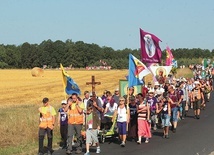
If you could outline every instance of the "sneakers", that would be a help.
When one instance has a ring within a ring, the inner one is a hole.
[[[125,147],[125,142],[123,142],[119,145],[122,147]]]
[[[168,139],[169,139],[169,135],[165,135],[165,138]]]
[[[195,114],[194,119],[197,119],[197,116]]]
[[[87,152],[83,155],[91,155],[89,154],[91,153]]]
[[[157,130],[156,124],[153,128],[154,131]]]
[[[141,141],[137,141],[137,144],[141,144]]]
[[[75,146],[75,142],[73,140],[72,142],[72,146]]]
[[[173,131],[173,133],[176,133],[176,128],[174,128]]]
[[[149,143],[149,138],[146,138],[145,143]]]
[[[198,118],[196,119],[200,119],[200,116],[199,115],[195,116]]]
[[[97,147],[96,153],[100,153],[101,151],[100,147]]]

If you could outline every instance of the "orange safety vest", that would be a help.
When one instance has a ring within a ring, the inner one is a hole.
[[[80,114],[77,109],[75,105],[75,108],[74,109],[70,108],[68,111],[68,124],[83,124],[83,114]]]
[[[48,128],[53,129],[53,116],[51,115],[52,107],[50,106],[46,109],[48,110],[44,113],[45,112],[41,109],[45,107],[41,107],[39,108],[40,114],[41,114],[39,127],[44,129]]]

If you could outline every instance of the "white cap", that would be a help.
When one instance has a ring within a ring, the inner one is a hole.
[[[156,81],[154,84],[156,87],[156,85],[160,85],[159,82]]]
[[[182,81],[186,82],[187,81],[186,78],[183,78]]]
[[[150,93],[154,93],[154,89],[151,89],[147,92]]]
[[[200,84],[200,82],[199,81],[195,81],[194,84]]]
[[[67,104],[67,101],[66,100],[62,100],[61,103],[62,104]]]
[[[171,85],[174,90],[175,88],[175,86],[173,85]]]
[[[115,91],[119,91],[118,87],[117,89],[116,87]]]

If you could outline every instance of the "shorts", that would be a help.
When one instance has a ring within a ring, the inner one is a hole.
[[[126,129],[127,127],[127,122],[117,122],[118,131],[119,135],[126,135],[127,133]]]
[[[193,109],[195,110],[200,109],[201,101],[202,100],[197,100],[193,102]]]
[[[170,125],[170,116],[167,114],[162,114],[161,119],[163,128],[164,127],[166,127]]]
[[[98,143],[98,130],[96,129],[90,129],[92,130],[87,129],[86,134],[86,144],[91,144],[93,140],[94,143]]]
[[[178,120],[177,116],[178,112],[178,107],[175,107],[171,109],[172,114],[171,117],[171,118],[173,122],[177,122]]]

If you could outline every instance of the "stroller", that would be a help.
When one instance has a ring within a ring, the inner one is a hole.
[[[105,128],[99,131],[98,135],[101,143],[104,143],[106,138],[110,138],[112,141],[112,139],[117,137],[118,135],[116,124],[116,119],[114,119],[113,122],[112,127],[111,125],[110,129],[105,129]]]

